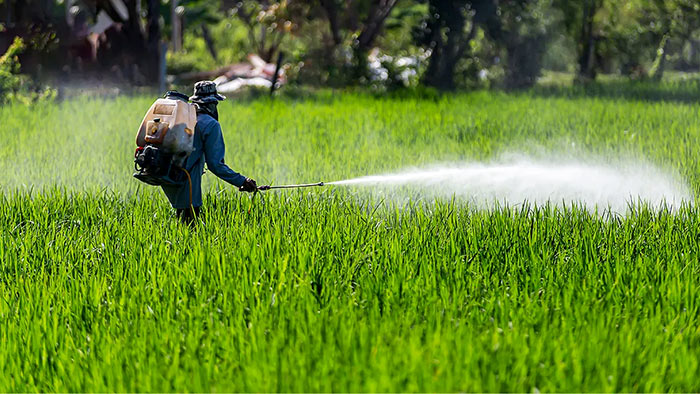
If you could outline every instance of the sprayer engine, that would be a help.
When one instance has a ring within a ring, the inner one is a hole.
[[[135,153],[134,164],[135,170],[134,177],[146,183],[153,185],[176,185],[183,184],[186,180],[179,167],[174,165],[173,155],[167,152],[163,148],[153,145],[147,145],[144,147],[138,147]]]

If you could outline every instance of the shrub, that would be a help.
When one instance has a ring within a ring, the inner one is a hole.
[[[4,102],[8,100],[9,96],[18,91],[23,86],[23,76],[19,74],[20,69],[19,54],[26,48],[23,41],[20,37],[16,37],[6,52],[0,59],[0,102]]]
[[[24,42],[20,37],[16,37],[8,49],[5,54],[0,57],[0,103],[16,100],[25,104],[29,104],[39,100],[55,98],[57,94],[55,90],[50,88],[45,88],[30,82],[29,78],[19,72],[21,65],[19,59],[19,55],[27,48]]]

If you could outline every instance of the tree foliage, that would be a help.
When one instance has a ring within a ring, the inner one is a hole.
[[[377,67],[394,75],[386,80],[392,84],[408,63],[424,85],[446,90],[475,86],[500,86],[510,89],[526,88],[535,84],[545,68],[554,67],[572,69],[581,83],[593,82],[599,73],[615,73],[639,79],[660,80],[667,70],[700,71],[700,2],[693,0],[257,0],[179,0],[185,44],[184,52],[168,54],[172,72],[215,67],[246,58],[247,53],[255,53],[268,62],[275,62],[278,53],[286,52],[290,73],[298,82],[340,86],[376,83]],[[20,55],[23,71],[37,78],[53,74],[62,80],[65,73],[77,77],[113,78],[138,84],[152,84],[156,78],[161,43],[168,40],[174,16],[168,0],[0,0],[0,53],[8,49],[15,35],[23,39],[27,49]],[[115,23],[95,36],[89,31],[104,13]]]
[[[3,56],[0,56],[0,102],[4,101],[10,93],[16,92],[21,86],[22,82],[22,78],[19,74],[20,68],[20,64],[17,56],[25,49],[25,44],[21,38],[15,38],[15,39]]]

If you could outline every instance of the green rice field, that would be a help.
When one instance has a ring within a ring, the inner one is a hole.
[[[211,174],[205,175],[205,222],[191,227],[179,223],[161,191],[132,179],[136,127],[155,97],[124,95],[113,98],[82,96],[59,102],[0,107],[0,335],[0,392],[71,391],[106,392],[117,391],[392,392],[415,391],[700,392],[700,210],[694,204],[700,188],[700,83],[682,82],[663,85],[610,85],[591,88],[540,88],[526,93],[476,92],[442,96],[376,97],[369,94],[323,92],[300,98],[227,100],[219,108],[230,167],[264,184],[331,181],[441,163],[486,162],[513,154],[535,157],[573,157],[602,162],[620,160],[649,163],[685,182],[693,198],[674,207],[631,206],[626,212],[608,212],[572,204],[513,202],[486,209],[455,198],[424,199],[419,189],[399,200],[364,188],[334,186],[251,195],[240,193]]]

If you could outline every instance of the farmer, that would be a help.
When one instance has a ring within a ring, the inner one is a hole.
[[[174,186],[162,186],[164,191],[172,206],[176,209],[178,218],[184,222],[191,223],[200,213],[202,204],[201,187],[201,182],[205,161],[208,168],[214,175],[246,192],[254,192],[257,188],[256,182],[232,170],[224,163],[225,147],[221,127],[218,121],[218,102],[224,100],[224,96],[218,94],[215,83],[211,81],[200,81],[194,85],[194,95],[189,99],[197,106],[197,121],[194,136],[194,150],[188,158],[184,166],[191,176],[192,192],[192,210],[190,206],[189,184]]]

